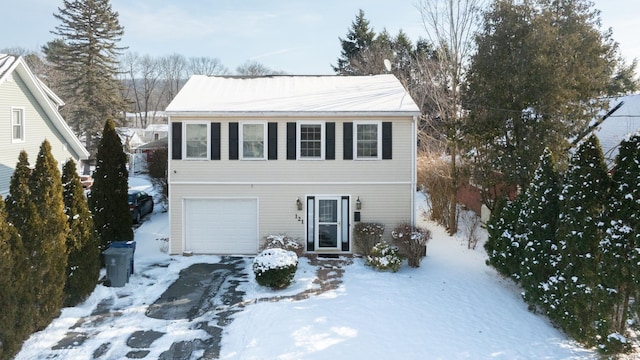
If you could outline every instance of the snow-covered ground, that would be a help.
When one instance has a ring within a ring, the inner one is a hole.
[[[424,222],[433,235],[420,268],[409,268],[405,263],[397,273],[379,272],[367,267],[360,258],[346,266],[342,284],[338,288],[304,300],[285,300],[250,304],[233,316],[233,321],[224,327],[220,359],[522,359],[574,359],[597,358],[597,354],[576,344],[548,323],[544,318],[529,312],[516,287],[485,265],[486,256],[481,242],[475,250],[469,250],[461,237],[452,237],[435,224]],[[100,359],[122,359],[131,349],[125,344],[133,332],[150,329],[166,334],[149,346],[147,359],[156,358],[175,341],[193,339],[203,334],[187,320],[166,321],[145,317],[145,311],[177,277],[180,270],[199,262],[214,263],[220,260],[215,256],[172,257],[162,252],[162,238],[169,237],[168,216],[159,209],[136,230],[135,273],[124,288],[109,288],[99,285],[88,300],[75,308],[66,308],[50,326],[30,337],[16,359],[91,359],[100,344],[110,343]],[[279,291],[262,288],[252,278],[241,286],[247,300],[295,294],[314,287],[315,267],[303,258],[291,288]],[[72,332],[84,333],[72,346],[51,350]],[[92,319],[98,305],[106,302],[119,312]],[[150,184],[143,178],[131,178],[130,187],[150,190]],[[424,197],[417,193],[418,212],[424,207]],[[250,274],[251,260],[246,260]]]

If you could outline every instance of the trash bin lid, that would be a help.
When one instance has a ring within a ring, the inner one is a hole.
[[[102,252],[104,255],[119,256],[130,256],[133,252],[131,248],[118,248],[110,247],[108,248]]]

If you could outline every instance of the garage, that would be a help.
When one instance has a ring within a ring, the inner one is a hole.
[[[257,198],[226,198],[222,199],[185,199],[185,250],[197,254],[256,254],[258,243],[258,211]]]

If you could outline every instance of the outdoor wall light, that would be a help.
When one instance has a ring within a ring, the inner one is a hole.
[[[297,211],[298,210],[302,210],[302,203],[299,197],[296,200]]]
[[[361,202],[359,198],[359,196],[358,196],[355,203],[356,204],[356,208],[357,210],[361,210],[362,203]]]

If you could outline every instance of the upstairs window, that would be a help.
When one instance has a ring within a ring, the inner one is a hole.
[[[25,127],[24,120],[24,108],[11,108],[12,116],[11,114],[12,122],[12,142],[22,142],[25,138],[24,133],[25,135],[24,125]]]
[[[379,159],[381,152],[381,138],[380,123],[355,123],[356,136],[355,149],[356,159]]]
[[[186,159],[208,159],[208,123],[189,123],[185,125],[185,148]]]
[[[242,154],[241,155],[242,159],[257,160],[261,160],[265,159],[265,149],[266,127],[264,123],[242,123],[240,137],[242,142],[241,145]]]
[[[324,145],[323,134],[324,132],[323,125],[319,123],[299,123],[298,128],[299,148],[298,153],[300,159],[323,159],[324,155]]]

